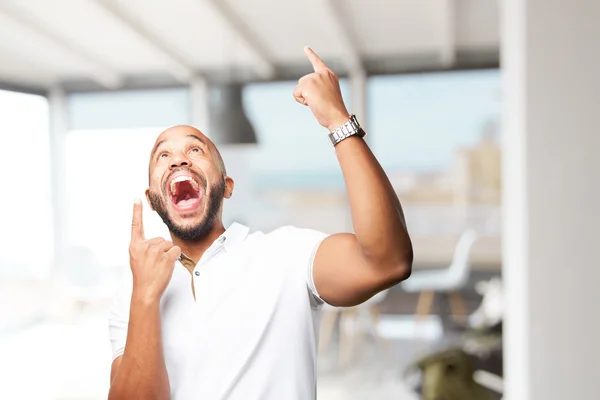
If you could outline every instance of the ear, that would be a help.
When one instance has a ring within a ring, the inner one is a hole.
[[[146,189],[145,194],[148,205],[149,205],[151,210],[154,211],[155,211],[152,206],[152,203],[150,202],[149,193],[149,189],[150,188]]]
[[[227,176],[225,178],[225,187],[224,198],[225,198],[229,199],[232,196],[234,187],[234,183],[233,179]]]

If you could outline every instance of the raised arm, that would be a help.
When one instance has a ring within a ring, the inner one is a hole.
[[[171,278],[175,263],[181,252],[179,248],[161,238],[145,240],[142,222],[142,203],[136,200],[132,223],[132,237],[130,247],[130,262],[133,278],[133,287],[126,343],[124,354],[114,360],[111,370],[111,382],[108,400],[164,400],[170,398],[170,388],[163,353],[161,331],[160,300]]]
[[[381,291],[394,285],[407,278],[411,272],[413,252],[401,205],[386,174],[364,140],[357,136],[352,136],[338,143],[334,148],[344,176],[350,203],[354,234],[342,233],[331,235],[320,244],[314,260],[313,277],[316,288],[322,298],[330,304],[338,306],[351,306],[359,304]],[[314,72],[300,79],[294,94],[295,100],[309,107],[321,125],[331,131],[345,124],[349,119],[349,114],[343,102],[337,76],[311,49],[305,48],[306,55],[313,66]]]

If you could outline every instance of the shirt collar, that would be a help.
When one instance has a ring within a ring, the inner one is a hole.
[[[244,241],[247,236],[249,232],[249,228],[241,224],[233,222],[230,226],[226,231],[215,240],[207,252],[221,246],[222,245],[225,249],[225,250],[229,251],[236,245]],[[195,265],[194,261],[186,255],[182,253],[179,260],[184,266],[187,264]]]
[[[247,236],[249,232],[249,228],[241,224],[233,222],[230,226],[214,243],[222,243],[226,250],[230,250],[236,245],[244,241]]]

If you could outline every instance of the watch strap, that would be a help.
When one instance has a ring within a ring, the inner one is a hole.
[[[358,122],[355,115],[351,115],[348,121],[343,125],[333,131],[328,135],[333,145],[334,146],[345,139],[351,136],[355,135],[363,138],[366,134]]]

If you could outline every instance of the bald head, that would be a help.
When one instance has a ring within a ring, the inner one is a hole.
[[[162,148],[166,147],[170,141],[177,140],[182,140],[195,141],[200,143],[208,149],[217,168],[222,172],[223,176],[226,176],[226,168],[224,162],[220,153],[212,141],[198,129],[192,126],[186,125],[177,125],[167,129],[160,134],[156,140],[151,153],[150,160],[150,171],[152,168],[153,163],[156,159],[157,155],[161,152]]]

